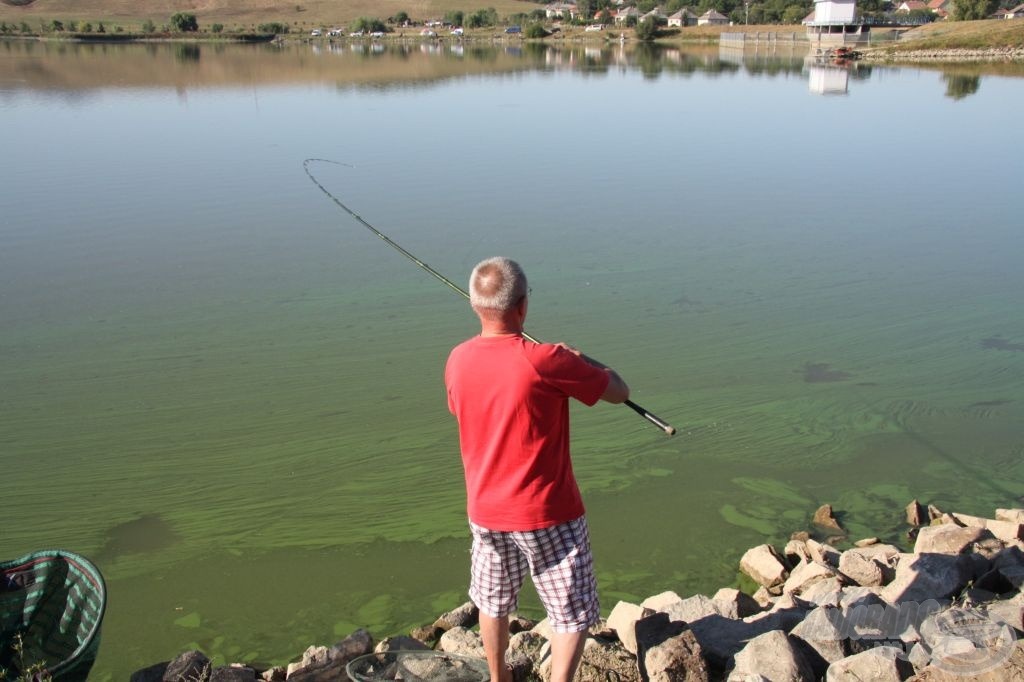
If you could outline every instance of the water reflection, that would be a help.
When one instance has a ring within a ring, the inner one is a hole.
[[[838,64],[813,58],[801,42],[773,43],[745,48],[692,46],[678,47],[639,43],[567,44],[561,43],[451,42],[413,40],[404,42],[361,42],[291,43],[247,45],[38,43],[33,41],[0,41],[0,49],[7,57],[0,65],[0,88],[9,89],[76,89],[139,87],[172,87],[179,91],[207,87],[251,87],[262,84],[329,83],[343,88],[428,86],[439,81],[485,73],[569,70],[597,75],[638,70],[647,79],[694,74],[726,74],[744,72],[754,77],[801,76],[807,79],[809,91],[818,94],[849,94],[850,81],[870,78],[872,67],[862,62]],[[985,74],[1024,77],[1024,64],[942,65],[947,96],[957,100],[976,93]],[[216,61],[199,59],[204,52],[216,56]]]

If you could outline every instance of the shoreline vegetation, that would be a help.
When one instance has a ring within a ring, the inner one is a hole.
[[[798,45],[805,40],[803,25],[747,25],[662,27],[648,41],[641,38],[637,27],[605,26],[601,29],[554,19],[539,21],[529,18],[530,11],[544,7],[514,0],[500,0],[486,10],[497,23],[479,28],[463,27],[456,36],[449,25],[440,26],[443,17],[455,11],[455,0],[437,0],[418,7],[416,17],[401,10],[399,0],[371,4],[358,0],[342,3],[313,2],[291,8],[272,10],[248,1],[233,3],[210,3],[205,10],[192,13],[175,12],[172,2],[130,3],[126,0],[96,0],[75,4],[29,0],[0,0],[0,38],[98,43],[171,42],[248,43],[274,42],[339,44],[375,41],[397,43],[413,42],[517,44],[529,42],[556,45],[573,43],[631,45],[647,42],[667,46],[718,44],[722,33],[740,33],[782,36]],[[871,44],[855,46],[867,61],[890,63],[1008,61],[1024,61],[1024,21],[992,19],[975,21],[938,21],[916,27],[875,29]],[[166,7],[166,15],[152,16]]]
[[[914,499],[905,507],[907,551],[873,537],[852,540],[842,526],[842,514],[823,504],[815,513],[807,531],[796,531],[783,549],[765,543],[747,550],[738,564],[746,591],[723,587],[711,597],[699,594],[684,598],[669,590],[635,603],[618,601],[606,619],[591,627],[576,680],[580,682],[649,682],[772,679],[812,682],[816,680],[1004,680],[1024,677],[1024,573],[1024,509],[996,509],[993,519],[943,511]],[[408,634],[386,637],[377,643],[366,629],[359,629],[332,646],[311,646],[291,664],[267,667],[245,662],[216,666],[198,649],[132,673],[131,682],[278,682],[320,682],[348,680],[346,665],[358,658],[375,666],[374,680],[446,678],[435,668],[449,660],[484,659],[476,607],[469,601]],[[515,682],[550,680],[550,626],[512,615],[507,659]]]

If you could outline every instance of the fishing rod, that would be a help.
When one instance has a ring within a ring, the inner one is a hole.
[[[465,290],[408,251],[372,225],[351,209],[328,190],[318,181],[309,168],[310,163],[317,162],[352,167],[346,164],[326,159],[310,158],[303,161],[303,168],[310,180],[328,197],[339,207],[375,235],[443,284],[467,300],[471,297]],[[649,422],[660,429],[667,435],[671,436],[676,433],[676,428],[632,401],[627,399],[623,404],[630,408]],[[531,342],[540,343],[537,339],[523,331],[522,336]]]

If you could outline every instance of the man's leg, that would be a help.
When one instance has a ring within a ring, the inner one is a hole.
[[[551,646],[551,675],[550,682],[570,682],[575,674],[582,656],[583,650],[588,634],[587,629],[579,632],[553,633],[550,640]]]
[[[509,625],[508,616],[496,617],[489,616],[481,612],[479,616],[480,633],[486,654],[491,681],[496,682],[512,682],[512,675],[506,666],[505,655],[509,642]]]

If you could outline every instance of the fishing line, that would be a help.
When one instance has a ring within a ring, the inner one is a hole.
[[[400,253],[443,284],[467,300],[471,299],[469,294],[459,286],[405,249],[356,213],[321,184],[310,170],[310,163],[325,163],[352,168],[353,166],[332,160],[316,158],[308,158],[303,161],[303,167],[306,174],[315,185],[340,208],[392,248]],[[666,422],[630,400],[626,400],[623,404],[635,411],[635,412],[670,436],[676,434],[676,429]],[[524,332],[523,337],[535,343],[541,343],[537,339]]]

